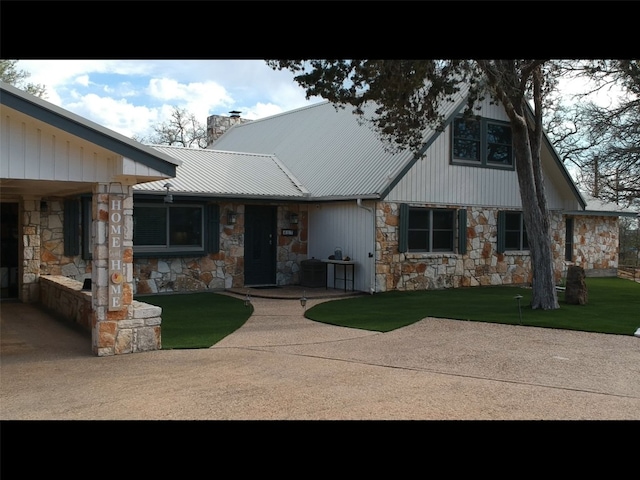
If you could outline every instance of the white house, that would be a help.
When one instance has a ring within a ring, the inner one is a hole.
[[[42,303],[92,330],[93,350],[100,356],[160,348],[160,310],[132,299],[135,293],[217,290],[262,285],[317,284],[316,269],[320,268],[329,288],[349,288],[366,293],[484,285],[527,284],[531,277],[531,266],[507,118],[501,106],[483,103],[473,124],[458,119],[466,101],[462,95],[443,112],[448,120],[444,131],[426,131],[421,150],[390,153],[374,131],[348,109],[336,109],[328,101],[252,122],[236,122],[206,150],[140,144],[4,83],[0,85],[0,197],[2,209],[2,297]],[[582,266],[590,275],[615,275],[618,264],[618,217],[631,213],[588,206],[545,137],[542,159],[551,220],[556,277],[560,281],[567,261]]]

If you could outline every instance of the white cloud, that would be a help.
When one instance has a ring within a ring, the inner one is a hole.
[[[135,135],[148,135],[150,132],[150,126],[158,122],[158,109],[136,106],[132,105],[125,100],[117,100],[107,97],[100,97],[94,94],[88,94],[77,99],[77,102],[68,104],[66,108],[103,126],[128,137]]]
[[[174,106],[185,109],[204,124],[209,115],[227,115],[230,110],[239,110],[244,118],[256,119],[301,107],[320,100],[307,100],[303,89],[296,84],[290,71],[273,71],[261,60],[24,60],[18,62],[18,67],[30,73],[29,82],[46,85],[46,100],[128,136],[147,136],[154,125],[168,120]]]
[[[73,83],[81,85],[85,87],[89,86],[89,76],[85,74],[86,75],[81,75],[76,77],[73,82]]]

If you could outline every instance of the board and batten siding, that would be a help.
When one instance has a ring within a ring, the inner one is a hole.
[[[309,206],[309,221],[308,258],[325,259],[332,255],[337,247],[341,247],[343,257],[348,256],[356,263],[354,289],[358,291],[370,292],[373,285],[372,275],[374,271],[375,253],[374,214],[375,202],[362,201],[362,205],[368,209],[359,207],[355,201],[315,204]],[[332,271],[333,266],[328,265],[328,288],[334,288]],[[343,281],[338,281],[335,288],[343,288]],[[338,276],[342,278],[342,267],[338,268]],[[352,285],[348,282],[348,289]],[[373,256],[369,257],[370,252]]]
[[[9,108],[3,108],[0,136],[0,178],[12,179],[47,180],[85,182],[111,182],[118,175],[162,176],[162,174],[139,163],[123,157],[90,142],[85,141],[54,127],[35,121],[28,116]]]
[[[484,206],[510,208],[521,208],[521,199],[516,171],[451,164],[451,125],[449,125],[427,150],[422,158],[416,161],[384,199],[384,201],[469,206]],[[554,180],[562,177],[562,167],[558,166],[550,153],[543,148],[542,159],[548,204],[550,209],[577,208],[578,203],[567,185]],[[509,121],[501,106],[491,105],[487,99],[478,114],[485,117],[503,121]]]

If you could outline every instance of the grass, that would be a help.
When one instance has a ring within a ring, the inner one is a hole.
[[[531,289],[510,286],[480,287],[410,292],[391,292],[321,303],[306,311],[307,318],[320,322],[347,327],[386,332],[409,325],[425,317],[433,317],[507,324],[519,324],[531,326],[613,334],[632,335],[640,326],[640,283],[618,278],[587,278],[588,300],[587,305],[570,305],[564,302],[564,293],[559,293],[560,309],[549,311],[533,310],[528,306],[531,299]],[[522,295],[520,313],[515,295]]]
[[[162,349],[186,349],[207,348],[213,345],[242,326],[253,312],[253,306],[245,307],[244,300],[224,295],[208,292],[201,293],[166,295],[147,295],[136,298],[146,303],[162,307],[162,328],[161,333]]]
[[[317,322],[359,329],[386,332],[409,325],[427,317],[434,317],[507,324],[514,324],[612,334],[633,335],[640,326],[640,283],[618,278],[587,278],[588,305],[569,305],[564,302],[563,293],[559,293],[560,309],[549,311],[533,310],[528,307],[531,297],[531,289],[510,286],[465,288],[408,292],[390,292],[329,301],[317,305],[307,310],[306,317]],[[140,296],[139,300],[162,307],[162,349],[190,349],[210,347],[242,326],[253,312],[253,306],[245,307],[244,300],[221,294],[204,292],[188,294]],[[522,295],[520,313],[515,296]]]

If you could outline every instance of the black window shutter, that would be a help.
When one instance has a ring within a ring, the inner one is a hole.
[[[80,254],[80,239],[79,224],[80,204],[78,200],[74,199],[68,199],[64,201],[64,222],[63,226],[64,234],[64,255],[68,257],[75,256]]]
[[[88,196],[84,196],[81,200],[81,206],[82,214],[81,218],[82,232],[82,258],[86,260],[91,260],[92,258],[91,232],[92,226],[92,197]]]
[[[398,234],[398,249],[400,253],[408,252],[408,235],[409,213],[409,208],[408,204],[402,203],[400,206],[399,229]]]
[[[497,253],[504,253],[505,249],[505,243],[506,211],[498,211],[497,238]]]
[[[205,221],[206,227],[206,249],[207,253],[217,253],[219,250],[219,236],[220,238],[219,227],[220,220],[219,215],[219,206],[216,204],[210,204],[206,206],[206,217]]]
[[[458,254],[466,254],[467,250],[467,209],[459,209],[457,213],[458,215]]]

